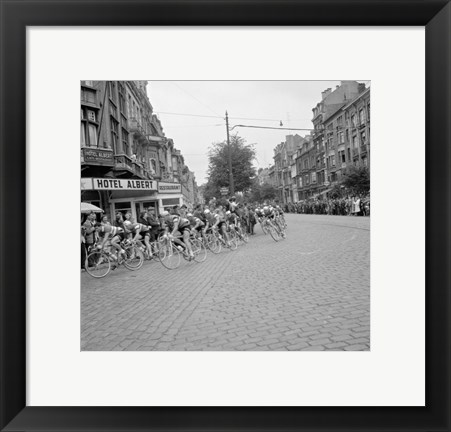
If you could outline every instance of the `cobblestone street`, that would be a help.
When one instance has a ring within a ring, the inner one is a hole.
[[[101,279],[94,279],[85,272],[81,272],[81,350],[98,351],[123,350],[294,350],[342,350],[357,351],[370,349],[370,218],[358,217],[287,214],[287,239],[276,243],[256,225],[256,234],[246,246],[241,246],[235,251],[223,250],[218,256],[209,252],[205,263],[182,262],[180,268],[170,271],[157,262],[146,262],[139,271],[133,272],[121,267]]]

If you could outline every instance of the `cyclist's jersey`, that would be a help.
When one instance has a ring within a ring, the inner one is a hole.
[[[141,226],[145,226],[143,225],[138,223],[134,223],[126,224],[125,222],[124,226],[126,233],[129,233],[136,234],[136,233],[141,231]]]
[[[205,226],[205,224],[200,218],[193,216],[188,218],[190,222],[191,227],[193,227],[194,228],[197,224],[197,228],[198,230]]]
[[[210,224],[208,225],[213,226],[216,222],[217,219],[216,218],[214,214],[210,213],[207,215],[206,216],[206,221]]]
[[[219,218],[219,223],[225,222],[226,218],[225,220],[225,215],[224,213],[219,211],[220,212],[217,212],[214,216]]]
[[[169,229],[172,230],[174,229],[174,226],[178,224],[178,228],[184,228],[189,226],[190,225],[190,221],[189,220],[178,215],[171,215],[165,222]]]
[[[232,224],[236,224],[238,219],[238,216],[234,213],[232,213],[228,215],[227,214],[226,218],[228,222]]]
[[[204,222],[205,222],[205,214],[204,216],[203,212],[196,210],[195,212],[194,210],[193,216],[198,218]]]
[[[119,234],[123,234],[124,232],[124,230],[120,227],[113,226],[109,225],[102,225],[100,231],[100,235],[105,236],[111,235],[111,237],[113,237]]]
[[[263,211],[261,209],[257,209],[256,208],[255,213],[258,217],[263,217],[264,215]]]
[[[273,211],[269,209],[267,210],[263,210],[263,214],[265,217],[269,217],[274,215]]]

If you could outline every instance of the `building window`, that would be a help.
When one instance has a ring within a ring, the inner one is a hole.
[[[111,131],[111,142],[112,146],[115,151],[116,155],[122,153],[121,150],[119,142],[118,127],[118,123],[111,115],[110,119]]]
[[[343,123],[343,117],[341,116],[337,118],[337,126],[341,127]]]
[[[356,127],[356,116],[354,113],[351,117],[351,123],[353,127]]]
[[[363,131],[360,135],[361,143],[362,145],[366,144],[366,133],[364,132]]]
[[[97,120],[97,116],[95,111],[83,107],[81,110],[81,147],[97,147],[98,145],[97,135],[98,125],[96,121]]]
[[[84,103],[85,102],[93,104],[96,104],[96,92],[95,90],[91,90],[86,88],[82,88],[81,91],[81,99]]]
[[[124,129],[122,127],[122,146],[124,153],[128,155],[130,154],[129,149],[129,141],[128,132]],[[136,152],[136,149],[135,150]]]
[[[361,125],[365,124],[366,120],[365,112],[364,109],[361,109],[359,112],[359,119],[360,125]]]
[[[88,120],[92,122],[96,122],[96,114],[95,112],[91,110],[87,110],[88,118]]]
[[[352,138],[352,148],[355,149],[358,147],[357,138],[358,137],[354,136]]]
[[[369,102],[367,106],[368,120],[370,120],[370,104]]]
[[[338,133],[338,142],[339,144],[344,143],[344,134],[342,131]]]
[[[348,161],[351,161],[351,149],[350,148],[346,149],[348,150]]]
[[[345,151],[343,150],[338,152],[338,158],[340,162],[341,163],[345,163],[346,161],[345,155]]]
[[[114,81],[109,81],[109,95],[110,99],[116,102],[116,85]]]
[[[120,83],[118,84],[119,98],[119,108],[121,112],[121,113],[125,114],[127,113],[126,106],[125,90],[124,86]]]
[[[364,158],[362,158],[363,165],[366,167],[368,166],[368,161],[366,157]]]
[[[317,181],[316,172],[313,172],[312,175],[312,183],[316,183]]]

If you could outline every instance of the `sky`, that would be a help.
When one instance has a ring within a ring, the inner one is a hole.
[[[154,111],[160,120],[166,137],[173,139],[175,147],[180,150],[189,169],[195,173],[197,184],[202,185],[207,181],[208,161],[208,149],[212,143],[226,141],[225,111],[229,116],[229,128],[239,125],[274,127],[279,130],[235,127],[230,134],[237,132],[248,144],[255,143],[256,155],[255,168],[265,168],[273,163],[274,149],[276,145],[284,141],[286,135],[297,134],[304,136],[308,134],[310,130],[285,130],[279,129],[281,120],[284,128],[312,129],[312,110],[321,100],[321,92],[328,88],[334,90],[341,81],[149,81],[147,92]]]

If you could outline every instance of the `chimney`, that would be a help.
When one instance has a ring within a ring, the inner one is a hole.
[[[330,88],[326,89],[326,90],[322,92],[322,98],[323,100],[331,93],[332,89]]]

